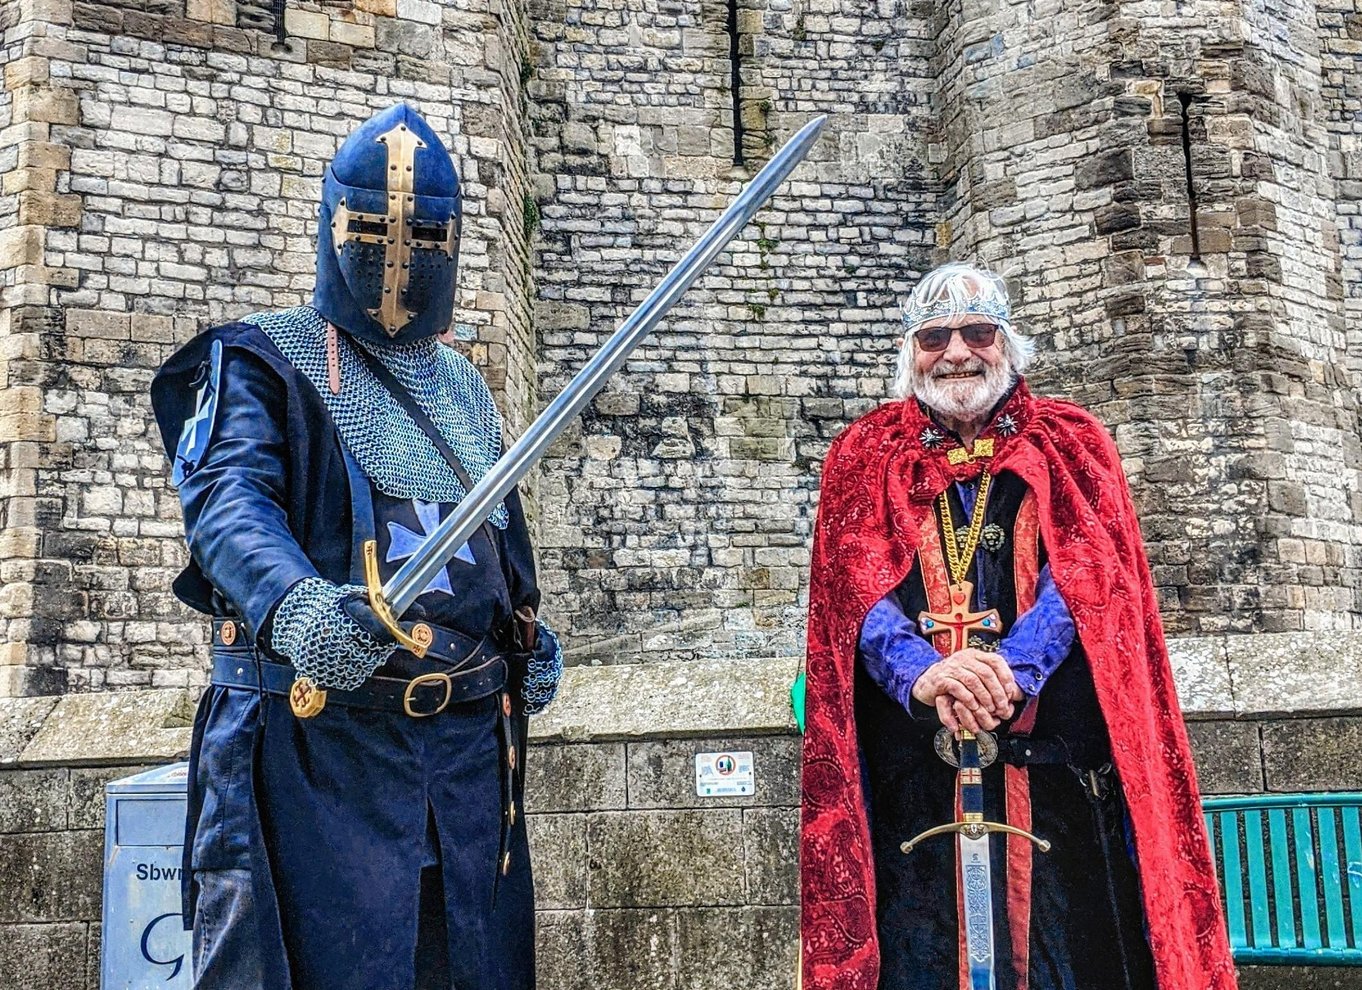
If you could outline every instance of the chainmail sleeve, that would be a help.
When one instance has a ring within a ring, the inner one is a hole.
[[[341,602],[350,594],[364,589],[354,586],[339,586],[319,578],[307,578],[297,583],[282,599],[275,612],[270,634],[270,644],[273,650],[289,660],[300,675],[309,677],[323,689],[355,690],[396,651],[396,645],[381,643],[359,625],[342,607]]]
[[[563,668],[563,653],[557,634],[540,620],[537,624],[538,630],[536,647],[530,656],[522,688],[525,709],[525,713],[531,715],[542,713],[552,701],[556,695]]]

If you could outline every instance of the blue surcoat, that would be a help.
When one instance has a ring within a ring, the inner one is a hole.
[[[399,713],[330,705],[315,719],[296,719],[283,696],[215,684],[204,693],[195,720],[186,849],[189,908],[195,871],[249,869],[257,912],[266,988],[358,987],[403,990],[425,985],[416,959],[419,930],[424,954],[432,952],[430,898],[421,896],[422,870],[439,864],[444,940],[435,950],[459,990],[526,990],[534,984],[532,879],[523,818],[507,810],[503,784],[512,778],[512,805],[521,805],[519,772],[508,773],[499,694],[418,720]],[[320,393],[257,326],[237,322],[202,333],[167,361],[153,384],[153,405],[170,457],[194,416],[204,417],[203,378],[214,362],[214,405],[202,426],[201,458],[178,480],[192,560],[174,583],[178,597],[200,611],[239,622],[254,642],[283,596],[300,580],[316,576],[336,584],[356,583],[361,576],[360,540],[376,537],[385,580],[448,506],[390,498],[373,488],[347,454]],[[432,622],[477,639],[490,635],[508,641],[514,610],[539,603],[529,536],[518,494],[507,497],[505,527],[485,526],[418,600]],[[400,678],[414,658],[399,650],[379,673]],[[524,719],[516,713],[514,734],[523,742]]]

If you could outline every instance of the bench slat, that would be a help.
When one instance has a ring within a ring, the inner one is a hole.
[[[1328,943],[1331,948],[1347,948],[1347,938],[1344,930],[1342,889],[1341,885],[1340,864],[1334,810],[1330,808],[1321,808],[1317,811],[1321,875],[1323,885]]]
[[[1219,815],[1222,840],[1227,921],[1231,943],[1238,945],[1247,945],[1245,922],[1242,871],[1240,866],[1239,833],[1236,812],[1226,812]]]
[[[1352,918],[1352,932],[1354,945],[1362,950],[1362,808],[1350,807],[1342,810],[1344,845],[1348,878],[1348,887]]]
[[[1273,873],[1273,889],[1277,926],[1277,944],[1284,948],[1294,948],[1298,945],[1295,921],[1292,875],[1290,863],[1290,849],[1287,836],[1287,819],[1285,809],[1273,808],[1268,810],[1269,839]]]
[[[1323,947],[1318,909],[1318,895],[1317,874],[1310,807],[1293,808],[1292,818],[1293,822],[1303,935],[1302,943],[1305,948],[1316,949]]]
[[[1254,946],[1268,946],[1273,944],[1269,912],[1269,895],[1264,850],[1263,817],[1261,811],[1251,810],[1243,815],[1248,877],[1249,904]]]

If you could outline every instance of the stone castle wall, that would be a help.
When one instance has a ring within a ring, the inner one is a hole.
[[[883,368],[893,340],[895,299],[929,260],[935,193],[925,179],[930,88],[924,22],[891,5],[882,16],[849,17],[831,0],[738,9],[745,165],[735,164],[725,4],[710,2],[689,7],[588,0],[534,9],[538,59],[530,85],[542,201],[536,313],[545,394],[560,387],[714,219],[781,140],[816,113],[832,114],[826,136],[725,257],[712,267],[545,463],[540,540],[550,608],[575,646],[604,661],[702,653],[797,652],[820,459],[840,426],[884,399]]]
[[[819,468],[828,443],[848,421],[884,400],[899,332],[897,302],[922,270],[947,257],[980,257],[1014,284],[1020,322],[1040,343],[1039,387],[1083,402],[1108,422],[1127,458],[1169,627],[1175,633],[1350,630],[1362,623],[1357,414],[1359,269],[1358,16],[1333,0],[1198,0],[1167,17],[1144,5],[1052,0],[1021,7],[887,3],[853,13],[830,0],[708,0],[687,6],[644,0],[492,0],[474,7],[408,0],[289,7],[281,46],[269,8],[220,0],[137,3],[8,0],[0,14],[6,63],[0,105],[0,635],[0,694],[202,683],[204,629],[169,592],[185,551],[145,390],[156,365],[199,327],[308,298],[320,172],[342,136],[376,107],[410,99],[447,135],[469,192],[456,331],[502,398],[514,436],[639,301],[784,138],[815,113],[831,114],[828,132],[807,161],[548,456],[534,487],[547,610],[580,662],[797,653]],[[1184,156],[1184,117],[1191,156],[1198,272]]]

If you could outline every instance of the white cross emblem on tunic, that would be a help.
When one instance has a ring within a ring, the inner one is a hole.
[[[412,504],[422,530],[420,534],[397,522],[388,522],[390,544],[386,558],[387,563],[397,562],[412,556],[438,526],[440,521],[440,504],[413,499]],[[448,577],[447,569],[441,568],[422,593],[439,592],[453,596],[453,590]],[[477,564],[469,543],[465,543],[453,558],[470,564]]]

